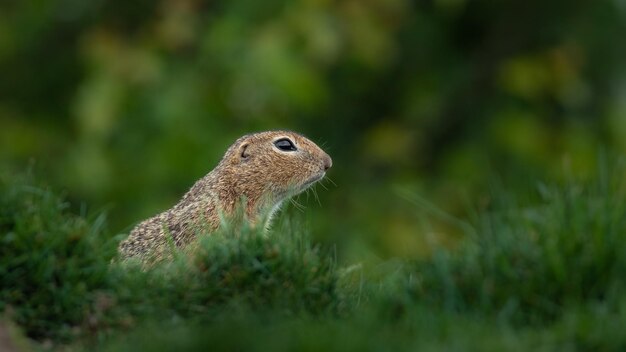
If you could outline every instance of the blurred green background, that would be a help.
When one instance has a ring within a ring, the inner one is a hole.
[[[431,225],[431,233],[423,233],[423,210],[403,197],[408,192],[453,215],[464,217],[472,208],[489,206],[489,189],[501,179],[506,188],[544,178],[583,177],[593,171],[601,150],[626,154],[626,2],[622,0],[566,1],[369,0],[215,1],[189,0],[127,1],[38,0],[0,2],[0,160],[3,170],[19,171],[33,166],[55,187],[65,190],[74,205],[108,212],[113,232],[128,232],[135,223],[173,205],[188,188],[216,165],[225,150],[240,135],[260,130],[281,128],[299,131],[318,143],[334,158],[331,181],[317,187],[320,202],[302,195],[299,202],[308,207],[302,215],[318,239],[337,243],[341,250],[363,245],[381,256],[413,256],[423,254],[425,239],[454,239],[454,229],[444,223]]]

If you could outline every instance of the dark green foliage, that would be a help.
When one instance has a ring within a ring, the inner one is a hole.
[[[497,316],[502,319],[525,323],[550,321],[561,316],[569,308],[593,302],[613,302],[624,295],[626,275],[626,182],[621,172],[614,172],[613,177],[603,176],[593,185],[570,184],[566,187],[549,187],[542,185],[538,188],[539,200],[525,207],[513,197],[507,198],[493,210],[479,215],[474,233],[458,250],[448,251],[438,250],[430,260],[418,262],[414,268],[416,280],[412,289],[416,300],[430,302],[454,311],[466,311]]]
[[[114,244],[103,242],[104,220],[102,216],[90,220],[72,214],[67,210],[68,204],[45,188],[37,186],[28,178],[9,179],[4,175],[0,181],[0,311],[6,311],[12,319],[19,323],[29,336],[36,339],[55,339],[66,340],[81,332],[81,326],[87,321],[98,298],[109,285],[108,264],[115,252]]]
[[[169,351],[173,350],[258,351],[492,351],[623,351],[626,346],[626,337],[623,333],[623,325],[626,321],[626,305],[624,300],[617,310],[609,310],[603,305],[573,309],[552,325],[536,328],[515,328],[486,319],[464,314],[456,314],[417,305],[409,306],[402,320],[389,320],[388,316],[365,307],[351,316],[340,319],[311,319],[292,317],[261,316],[249,314],[230,316],[219,316],[212,324],[159,324],[145,326],[130,334],[118,336],[114,342],[106,344],[105,351]],[[382,311],[385,306],[379,302],[375,305]]]
[[[311,245],[305,234],[292,228],[289,232],[276,233],[268,238],[258,233],[245,233],[237,237],[211,236],[204,241],[202,249],[194,262],[194,269],[190,281],[197,282],[214,289],[205,299],[220,302],[236,299],[249,303],[253,306],[261,306],[268,305],[297,311],[301,310],[318,313],[326,310],[336,304],[338,300],[336,289],[336,276],[333,258],[327,255],[321,256]],[[207,285],[210,281],[215,284]]]
[[[320,255],[305,237],[296,239],[288,234],[278,234],[268,239],[256,231],[246,231],[236,237],[227,232],[215,234],[203,240],[200,251],[190,258],[181,254],[174,262],[161,264],[145,272],[131,265],[117,266],[111,275],[119,275],[115,280],[121,305],[139,317],[156,317],[164,319],[181,318],[210,322],[223,309],[262,311],[280,311],[286,314],[335,312],[340,301],[336,286],[337,277],[332,259]]]
[[[228,350],[286,351],[291,350],[329,351],[498,350],[525,351],[597,350],[620,351],[626,347],[622,326],[626,323],[626,253],[623,244],[626,233],[626,183],[618,171],[599,175],[597,183],[549,187],[541,185],[535,195],[526,200],[503,193],[486,211],[478,214],[467,238],[457,247],[447,250],[437,249],[431,258],[418,261],[395,260],[375,267],[355,265],[337,270],[334,255],[311,245],[309,237],[290,222],[280,224],[266,236],[249,229],[226,230],[203,239],[197,252],[189,256],[177,252],[174,260],[144,271],[132,263],[110,264],[117,243],[105,239],[103,217],[87,218],[70,214],[64,202],[29,179],[3,179],[1,196],[2,226],[0,310],[37,344],[49,340],[54,346],[111,351]]]
[[[458,345],[459,341],[438,342],[436,337],[427,335],[426,325],[421,325],[420,330],[390,325],[383,321],[377,321],[369,317],[361,316],[344,320],[330,319],[317,320],[290,317],[279,319],[274,316],[264,316],[244,315],[232,317],[221,317],[218,323],[202,326],[196,325],[160,326],[144,328],[127,338],[108,345],[105,351],[134,351],[138,350],[157,351],[183,350],[188,351],[216,350],[223,351],[409,351],[413,348],[438,345],[450,347]],[[449,323],[445,318],[430,325],[433,329],[444,322]],[[168,330],[167,334],[162,333],[163,329]],[[418,338],[414,339],[412,333]]]

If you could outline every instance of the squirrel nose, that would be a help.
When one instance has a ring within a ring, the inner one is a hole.
[[[332,160],[330,156],[326,155],[325,154],[324,161],[324,171],[327,171],[331,166],[332,168]]]

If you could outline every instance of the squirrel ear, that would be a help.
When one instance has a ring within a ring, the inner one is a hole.
[[[247,149],[249,144],[248,143],[244,143],[239,146],[239,153],[241,158],[245,160],[249,158],[250,154],[248,150]]]

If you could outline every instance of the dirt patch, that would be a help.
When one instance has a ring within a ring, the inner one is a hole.
[[[5,352],[18,352],[20,351],[17,347],[16,343],[15,343],[10,329],[4,321],[0,321],[0,351]]]

